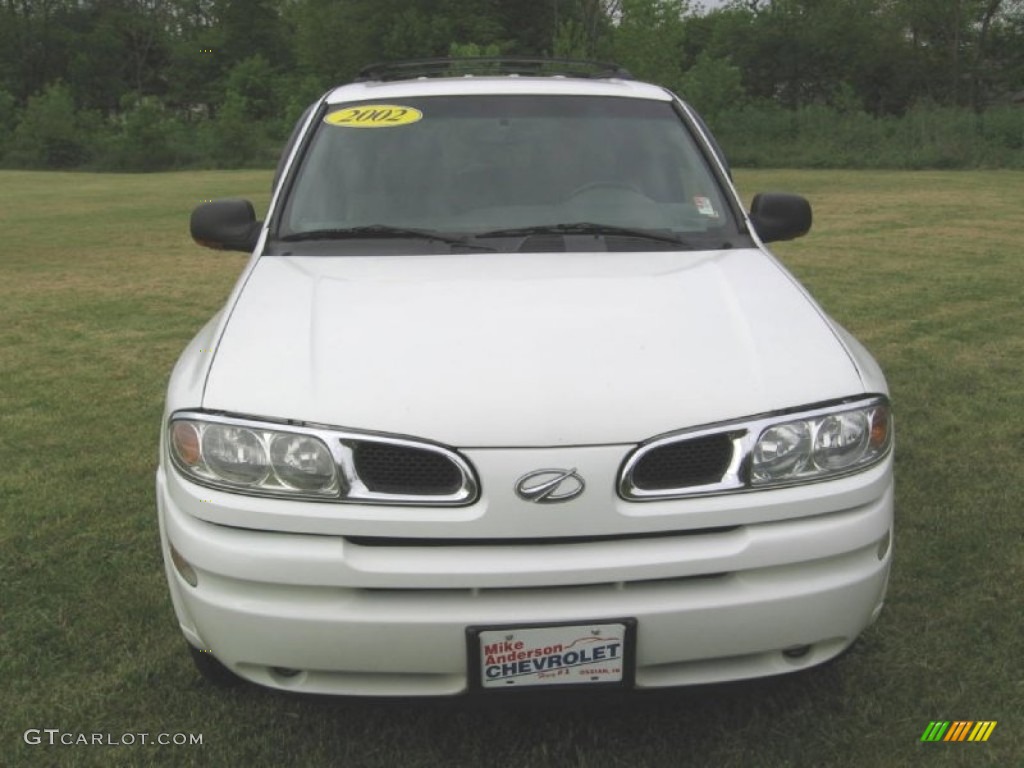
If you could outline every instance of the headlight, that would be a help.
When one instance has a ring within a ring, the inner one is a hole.
[[[369,503],[456,505],[472,503],[477,497],[477,484],[469,464],[452,450],[434,444],[402,438],[315,427],[268,424],[248,419],[181,411],[171,417],[168,427],[168,452],[174,466],[190,480],[213,488],[255,495]],[[381,448],[390,459],[381,463]]]
[[[284,484],[297,490],[320,491],[330,486],[336,474],[334,463],[330,453],[321,441],[308,435],[278,434],[272,437],[270,444],[271,462],[278,477]]]
[[[819,479],[860,469],[875,463],[887,453],[891,444],[891,412],[887,403],[877,401],[863,406],[816,414],[803,418],[777,423],[762,429],[753,448],[751,466],[751,482],[754,487]]]
[[[322,497],[337,497],[341,489],[340,474],[325,443],[314,436],[268,429],[259,429],[227,423],[212,423],[195,419],[173,419],[169,428],[171,455],[175,465],[188,476],[204,484],[231,490],[251,490],[283,495],[310,495]]]
[[[783,414],[754,417],[677,432],[655,438],[639,446],[626,460],[620,473],[619,488],[621,497],[634,501],[652,500],[751,490],[827,479],[863,470],[880,461],[889,453],[892,440],[892,418],[887,397],[873,396]]]
[[[773,426],[763,432],[754,449],[753,464],[763,473],[773,472],[780,476],[792,475],[804,467],[811,444],[811,434],[805,423],[796,423]]]
[[[271,464],[268,458],[265,442],[256,432],[243,428],[220,425],[209,425],[204,430],[201,442],[201,453],[213,475],[227,482],[247,486],[259,485],[268,478],[271,471]]]

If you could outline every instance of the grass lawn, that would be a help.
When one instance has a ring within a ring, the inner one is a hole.
[[[588,766],[1024,766],[1024,212],[1024,172],[840,172],[738,171],[737,181],[747,200],[758,190],[782,189],[807,194],[816,208],[812,234],[775,250],[829,311],[871,349],[889,376],[897,417],[897,521],[894,570],[886,610],[853,651],[832,666],[786,678],[623,698],[544,697],[510,703],[472,700],[392,701],[303,698],[252,688],[213,690],[196,677],[174,620],[160,563],[153,484],[163,393],[170,368],[187,341],[225,299],[245,257],[198,248],[188,239],[188,213],[201,199],[246,196],[266,210],[270,172],[201,172],[137,175],[0,172],[0,710],[0,765]],[[73,734],[201,733],[203,746],[30,746],[22,741],[25,730],[50,728]],[[922,744],[919,737],[931,720],[998,720],[985,744]]]

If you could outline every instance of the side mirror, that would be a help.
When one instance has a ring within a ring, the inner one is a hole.
[[[256,247],[262,223],[256,220],[254,208],[249,201],[240,199],[224,199],[202,204],[195,208],[191,214],[190,225],[191,236],[199,244],[210,248],[250,252]]]
[[[801,196],[782,193],[763,193],[755,196],[751,204],[750,218],[758,235],[763,242],[783,241],[803,236],[810,230],[812,223],[812,210],[809,202]]]

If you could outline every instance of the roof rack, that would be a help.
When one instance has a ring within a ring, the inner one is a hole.
[[[384,81],[439,77],[484,76],[507,75],[542,76],[556,76],[584,78],[609,78],[632,79],[632,75],[625,69],[617,64],[605,62],[562,58],[548,58],[517,56],[499,56],[495,57],[452,57],[432,58],[375,63],[360,70],[353,82]]]

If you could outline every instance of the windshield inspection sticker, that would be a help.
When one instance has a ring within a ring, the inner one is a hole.
[[[709,198],[701,196],[696,196],[693,198],[694,204],[700,214],[705,216],[717,218],[718,214]]]
[[[481,631],[478,636],[480,685],[486,689],[553,685],[572,685],[623,682],[627,640],[627,626],[619,623],[561,626]]]
[[[400,126],[417,122],[422,119],[423,115],[421,111],[415,108],[396,105],[378,104],[346,108],[327,114],[324,118],[324,122],[338,127],[371,128],[379,128]]]

